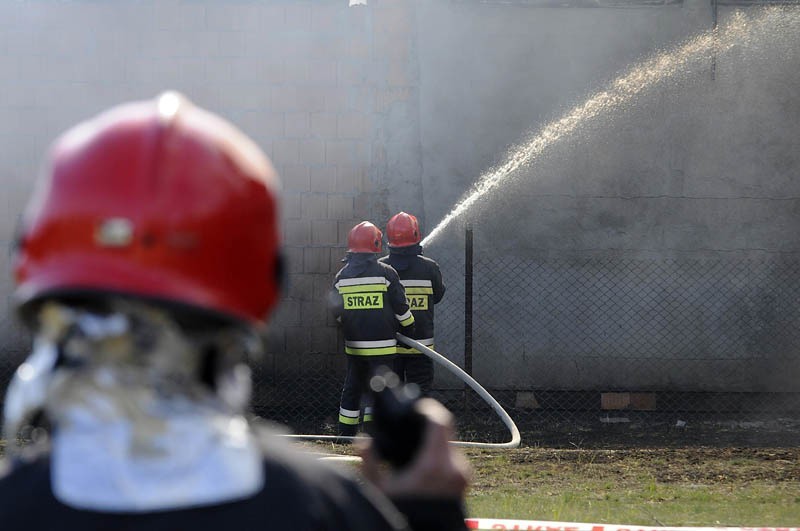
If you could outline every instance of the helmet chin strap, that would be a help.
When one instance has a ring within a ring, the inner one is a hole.
[[[38,317],[38,328],[34,336],[31,354],[16,370],[6,392],[3,414],[3,434],[10,454],[21,450],[20,435],[23,429],[31,425],[44,411],[56,368],[61,360],[60,343],[74,323],[76,314],[67,307],[55,303],[49,302],[42,305]]]
[[[20,450],[19,435],[24,427],[31,424],[35,416],[43,410],[58,357],[58,352],[55,344],[41,337],[34,338],[32,352],[22,365],[17,369],[8,387],[4,402],[4,411],[3,436],[7,443],[7,450],[12,454]]]

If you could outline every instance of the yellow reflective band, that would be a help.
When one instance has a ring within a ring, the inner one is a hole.
[[[423,294],[427,295],[429,294],[433,294],[433,288],[429,287],[406,287],[405,292],[407,295],[412,294],[416,295]]]
[[[358,418],[354,418],[348,417],[341,415],[340,414],[338,419],[340,423],[350,425],[357,425],[359,422]]]
[[[420,310],[426,310],[429,308],[428,303],[428,295],[407,295],[407,303],[411,311]]]
[[[388,287],[384,284],[363,284],[365,285],[343,286],[338,287],[339,294],[352,293],[375,292],[386,292]]]
[[[370,414],[365,414],[363,418],[363,422],[370,422],[373,420],[373,416]]]
[[[407,318],[399,321],[402,326],[408,326],[413,323],[414,323],[414,319],[413,315],[411,315]]]
[[[345,347],[345,351],[347,354],[364,356],[377,355],[383,355],[394,354],[398,351],[396,346],[391,347],[375,348],[361,348]]]
[[[398,345],[397,350],[398,354],[422,354],[418,349]],[[429,345],[426,343],[422,343],[426,340],[417,340],[422,344],[429,347],[433,350],[435,350],[433,343]]]
[[[345,310],[365,310],[379,309],[384,307],[382,294],[378,293],[349,293],[343,295],[344,307]]]

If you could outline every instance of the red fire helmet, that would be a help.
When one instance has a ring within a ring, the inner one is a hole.
[[[225,120],[195,106],[179,94],[168,91],[155,100],[123,104],[69,130],[55,142],[33,196],[23,216],[15,265],[18,302],[24,306],[49,297],[95,296],[110,293],[151,299],[255,324],[263,323],[278,297],[280,271],[276,173],[266,156],[250,139]]]
[[[380,253],[382,249],[382,232],[373,224],[368,221],[363,221],[352,228],[348,235],[348,252],[361,253]]]
[[[420,242],[421,236],[418,221],[416,217],[410,214],[404,212],[400,212],[389,219],[386,228],[389,247],[404,247],[414,245]]]

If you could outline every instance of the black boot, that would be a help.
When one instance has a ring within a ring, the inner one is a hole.
[[[357,431],[357,425],[344,424],[340,422],[338,425],[338,429],[337,436],[342,437],[352,437],[356,435]],[[348,444],[351,442],[348,440],[338,440],[335,442],[342,444]]]

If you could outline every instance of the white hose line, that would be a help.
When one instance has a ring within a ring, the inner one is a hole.
[[[516,448],[520,445],[521,439],[520,432],[512,419],[500,404],[476,381],[468,374],[455,364],[445,357],[426,346],[397,332],[396,337],[403,343],[410,347],[415,348],[436,362],[449,370],[481,396],[495,411],[511,433],[511,440],[504,443],[486,443],[463,441],[451,441],[452,446],[489,449],[500,448]],[[360,437],[329,435],[284,434],[281,436],[297,440],[310,440],[343,442],[354,442],[365,437]]]
[[[515,423],[501,405],[473,378],[454,363],[432,349],[397,332],[398,340],[410,347],[415,348],[430,358],[435,362],[445,367],[457,376],[483,398],[485,402],[491,406],[511,433],[511,440],[504,443],[486,443],[459,441],[452,442],[455,446],[475,448],[516,448],[520,445],[521,439],[520,433]]]

